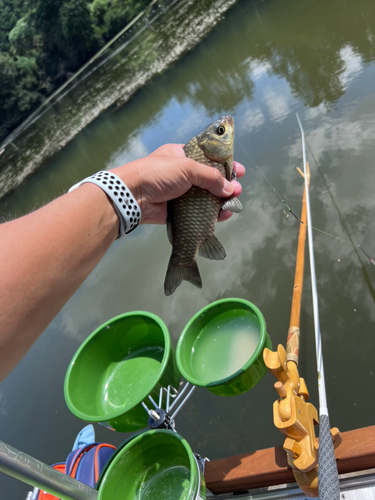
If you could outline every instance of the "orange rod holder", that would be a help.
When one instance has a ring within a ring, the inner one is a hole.
[[[306,191],[304,188],[301,216],[300,221],[301,219],[298,242],[294,285],[290,321],[286,346],[287,361],[293,361],[298,365],[299,348],[300,328],[299,330],[300,320],[301,302],[303,286],[304,262],[305,249],[307,212],[306,205]],[[310,179],[310,172],[308,162],[307,164],[307,184],[309,187]],[[299,168],[299,172],[304,178],[304,175]]]

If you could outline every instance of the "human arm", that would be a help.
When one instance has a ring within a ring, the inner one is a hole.
[[[21,218],[0,225],[0,379],[4,378],[23,356],[104,255],[118,235],[119,221],[111,201],[103,191],[95,185],[87,183],[55,200],[42,208]],[[224,197],[240,191],[239,184],[232,184],[216,175],[216,170],[185,158],[181,146],[167,144],[151,155],[113,170],[126,184],[142,209],[142,223],[164,223],[166,218],[166,202],[186,192],[193,184],[209,190],[215,195]]]

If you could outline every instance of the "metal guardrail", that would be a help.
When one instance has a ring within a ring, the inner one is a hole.
[[[98,494],[96,490],[60,472],[32,457],[0,441],[0,471],[26,483],[49,493],[63,500],[96,500]]]

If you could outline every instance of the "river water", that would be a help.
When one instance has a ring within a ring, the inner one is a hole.
[[[78,180],[98,170],[110,168],[145,155],[166,142],[185,142],[212,120],[226,112],[234,116],[236,127],[235,159],[247,166],[242,195],[243,213],[216,227],[216,234],[228,253],[225,262],[198,261],[204,285],[201,291],[185,282],[170,298],[163,295],[163,283],[170,252],[165,226],[142,226],[126,238],[118,240],[16,368],[0,386],[0,439],[48,463],[64,460],[82,423],[68,412],[63,396],[63,380],[68,363],[81,342],[97,327],[115,315],[134,310],[147,310],[160,316],[168,326],[174,346],[184,326],[199,309],[219,298],[238,297],[253,301],[264,314],[273,345],[285,344],[289,321],[299,223],[280,200],[279,194],[297,215],[300,211],[303,183],[295,168],[302,166],[301,139],[295,115],[298,111],[305,128],[311,172],[311,202],[314,227],[336,236],[336,239],[314,230],[315,255],[327,390],[331,424],[343,431],[374,424],[375,404],[371,396],[375,385],[375,304],[375,268],[356,245],[360,245],[371,257],[375,257],[374,239],[375,135],[375,5],[373,1],[309,0],[242,0],[223,13],[230,3],[204,4],[213,16],[209,23],[219,22],[194,49],[194,19],[190,26],[175,4],[171,24],[185,23],[185,36],[181,30],[180,40],[190,37],[184,57],[147,83],[127,102],[122,88],[112,101],[116,103],[77,133],[84,123],[79,106],[96,117],[105,105],[94,94],[92,88],[116,90],[120,73],[126,77],[125,65],[121,66],[120,51],[111,59],[112,71],[93,72],[15,141],[18,152],[8,147],[1,159],[0,182],[4,196],[0,202],[2,216],[20,215],[64,192]],[[198,388],[177,418],[177,431],[187,439],[194,450],[212,459],[282,444],[284,438],[272,425],[272,405],[277,396],[269,373],[251,392],[227,400]],[[305,377],[313,405],[317,405],[316,372],[310,277],[307,262],[301,320],[300,375]],[[27,486],[2,475],[1,482],[3,497],[24,498]],[[57,145],[47,144],[50,132],[61,128],[61,145],[76,136],[48,161],[44,159]],[[118,444],[126,437],[96,426],[98,440]],[[202,11],[198,24],[206,35]],[[158,31],[145,30],[145,39]],[[149,39],[149,48],[157,42]]]

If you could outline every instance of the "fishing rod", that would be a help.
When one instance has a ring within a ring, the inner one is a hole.
[[[320,437],[319,444],[319,455],[318,484],[320,500],[339,500],[340,496],[338,473],[333,444],[331,435],[325,383],[321,335],[319,317],[318,295],[317,291],[312,229],[311,211],[307,180],[306,155],[304,131],[298,115],[296,114],[302,137],[302,147],[305,182],[307,213],[308,239],[312,290],[316,352],[318,376],[319,410],[319,433]]]
[[[300,333],[300,320],[301,304],[303,285],[304,263],[306,232],[307,225],[306,222],[306,186],[303,193],[301,216],[301,223],[299,231],[294,282],[290,321],[286,346],[287,362],[292,361],[298,365],[299,357]],[[309,166],[307,163],[307,182],[308,188],[310,183],[310,175]],[[305,175],[298,169],[297,169],[302,177]]]
[[[276,353],[266,348],[263,353],[264,361],[268,369],[278,380],[274,385],[280,398],[273,404],[273,416],[274,424],[286,437],[283,447],[287,454],[287,461],[300,488],[306,495],[314,497],[318,496],[318,452],[319,446],[315,432],[315,426],[319,421],[317,409],[308,401],[309,393],[304,379],[300,377],[298,368],[300,340],[300,319],[304,269],[306,232],[307,226],[306,187],[304,187],[298,242],[290,319],[286,348],[279,344]],[[338,429],[333,429],[331,433],[336,447],[341,444],[341,436]],[[307,183],[309,186],[310,176],[309,167],[307,162]],[[302,177],[306,176],[297,168]]]

